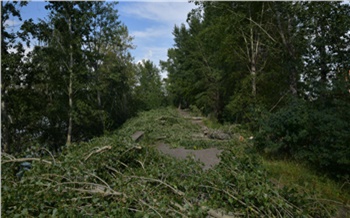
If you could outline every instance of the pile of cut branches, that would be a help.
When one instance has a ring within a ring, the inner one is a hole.
[[[332,208],[326,205],[314,200],[316,195],[310,196],[310,193],[301,193],[292,188],[278,189],[269,181],[258,157],[233,142],[227,146],[223,154],[221,163],[211,170],[203,172],[200,164],[192,159],[178,160],[162,155],[153,147],[149,145],[152,137],[138,143],[132,142],[130,135],[136,130],[141,130],[151,135],[153,126],[160,131],[154,122],[155,117],[164,117],[173,124],[158,124],[164,126],[161,135],[169,131],[169,138],[176,141],[177,137],[192,133],[198,130],[178,115],[175,109],[170,108],[140,114],[139,118],[132,119],[120,130],[113,134],[95,139],[87,143],[75,144],[64,149],[58,158],[51,155],[22,159],[2,154],[2,216],[7,217],[46,217],[50,216],[69,217],[91,216],[96,217],[205,217],[209,215],[218,217],[222,214],[239,217],[327,217],[332,215]],[[23,161],[30,162],[32,166],[30,170],[25,171],[21,179],[16,176],[17,169]],[[171,127],[178,124],[184,127],[176,137],[176,130]]]

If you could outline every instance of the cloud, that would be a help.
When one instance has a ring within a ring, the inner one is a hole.
[[[175,24],[185,23],[186,22],[188,11],[189,13],[193,7],[194,9],[194,4],[187,3],[181,2],[136,2],[138,3],[133,2],[133,3],[124,4],[120,9],[126,16],[135,16],[141,19],[146,19],[162,23],[172,24],[172,26]]]
[[[180,2],[123,2],[118,5],[118,10],[121,16],[121,19],[126,21],[131,36],[135,37],[133,41],[137,48],[131,52],[135,59],[136,63],[137,63],[144,59],[152,61],[154,64],[159,65],[159,60],[167,60],[167,52],[169,48],[173,47],[174,42],[172,33],[175,25],[179,25],[182,23],[186,23],[187,15],[192,9],[196,7],[193,3],[189,3],[185,0]],[[162,72],[162,77],[166,77],[166,72]]]
[[[4,24],[4,25],[6,28],[11,27],[13,27],[18,26],[22,24],[22,21],[17,20],[13,20],[9,19],[10,20],[6,20]]]
[[[26,55],[30,52],[33,51],[34,48],[32,47],[28,47],[27,45],[23,44],[24,52],[25,56]],[[8,51],[10,53],[17,53],[17,49],[15,48],[9,48]]]
[[[171,33],[172,29],[168,27],[162,27],[158,26],[160,27],[153,27],[144,29],[146,30],[140,31],[141,30],[133,31],[130,34],[130,35],[135,37],[136,38],[143,38],[158,37],[162,37],[166,36],[166,38],[169,34],[169,30]]]
[[[148,60],[150,60],[156,64],[158,64],[159,60],[166,60],[168,47],[160,47],[158,46],[150,47],[145,46],[141,48],[139,52],[141,54],[137,55],[140,57],[137,62],[143,60],[143,59]]]

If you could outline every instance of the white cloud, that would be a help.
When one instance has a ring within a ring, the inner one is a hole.
[[[22,24],[22,21],[17,20],[13,20],[9,19],[10,20],[6,20],[4,24],[5,27],[7,28],[12,27],[16,27]]]
[[[186,22],[188,11],[189,13],[193,7],[194,9],[194,3],[174,2],[140,2],[136,3],[134,2],[123,5],[120,9],[128,16],[135,16],[144,19],[146,19],[162,23],[166,23],[174,25]]]
[[[142,38],[159,37],[164,37],[169,35],[169,30],[171,34],[172,29],[167,27],[160,27],[154,28],[156,27],[152,27],[150,28],[146,28],[145,30],[141,31],[133,31],[129,34],[132,36],[133,36],[138,39],[138,38]]]
[[[168,47],[159,47],[157,46],[153,47],[149,47],[145,46],[140,49],[140,53],[144,55],[142,55],[140,56],[137,62],[137,63],[142,60],[148,60],[152,61],[155,65],[159,64],[159,60],[166,60],[167,58],[167,53]]]
[[[24,52],[25,56],[26,55],[30,52],[33,51],[33,47],[28,47],[27,45],[23,44]],[[7,50],[9,51],[7,52],[12,53],[17,53],[17,49],[13,48],[11,48]]]

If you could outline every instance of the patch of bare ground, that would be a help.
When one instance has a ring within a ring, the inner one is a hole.
[[[220,160],[219,156],[221,153],[223,151],[216,148],[203,149],[199,150],[185,149],[181,147],[179,148],[170,148],[170,146],[163,143],[160,143],[157,147],[158,150],[162,153],[178,159],[185,159],[189,156],[190,156],[203,163],[203,170],[207,170],[213,167],[218,164],[219,164]]]
[[[223,150],[216,148],[201,149],[201,150],[186,149],[181,147],[179,148],[172,148],[168,145],[160,142],[157,146],[157,150],[164,154],[165,154],[178,159],[185,159],[190,156],[203,163],[203,170],[208,170],[220,163],[220,157],[219,157]],[[203,117],[192,117],[188,111],[180,110],[179,108],[178,112],[186,119],[189,119],[194,124],[198,125],[202,127],[202,134],[197,134],[193,135],[194,140],[200,138],[204,139],[209,138],[208,129],[205,125],[203,121]]]

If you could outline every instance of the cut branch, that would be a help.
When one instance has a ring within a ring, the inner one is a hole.
[[[91,152],[84,160],[85,161],[86,161],[94,154],[102,152],[106,150],[109,150],[113,147],[109,146],[105,146],[103,147]]]
[[[2,164],[14,162],[21,162],[30,161],[34,161],[43,162],[51,165],[52,163],[52,162],[38,158],[18,158],[20,159],[16,159],[6,160],[2,161]]]

